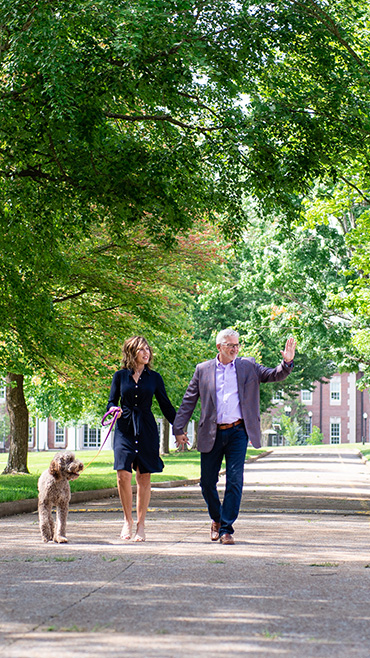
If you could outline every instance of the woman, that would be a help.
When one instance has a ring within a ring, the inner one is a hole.
[[[159,438],[157,424],[151,410],[153,395],[155,395],[162,412],[169,422],[173,423],[176,412],[167,396],[162,377],[150,368],[153,354],[148,342],[142,336],[135,336],[125,341],[122,352],[121,370],[114,373],[107,409],[120,405],[121,411],[118,416],[114,437],[114,468],[117,472],[117,484],[124,515],[124,523],[120,538],[126,540],[131,539],[133,526],[132,507],[132,489],[131,485],[132,467],[136,470],[137,496],[137,524],[134,541],[145,541],[145,519],[151,495],[151,472],[162,472],[164,465],[159,455]]]

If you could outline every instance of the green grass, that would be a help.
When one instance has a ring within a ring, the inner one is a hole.
[[[30,452],[28,456],[28,467],[31,474],[0,475],[0,502],[4,502],[38,497],[37,482],[40,475],[48,466],[55,451]],[[81,474],[79,478],[71,483],[71,491],[86,491],[116,487],[116,474],[113,468],[113,451],[102,451],[86,470]],[[168,455],[162,457],[166,467],[163,472],[152,474],[152,482],[159,482],[200,478],[200,454],[196,451],[188,451],[184,452],[172,452]],[[94,457],[96,453],[92,451],[76,451],[76,456],[87,466]],[[7,453],[1,453],[0,458],[0,472],[5,468],[8,458]],[[255,455],[265,450],[248,449],[248,456]],[[133,473],[133,484],[136,478]]]
[[[369,460],[370,458],[370,448],[368,443],[366,448],[366,444],[364,445],[360,444],[356,444],[356,448],[358,445],[358,447],[360,451],[367,460]]]

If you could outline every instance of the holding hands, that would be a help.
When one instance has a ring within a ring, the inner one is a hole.
[[[288,338],[285,345],[285,349],[281,351],[281,353],[285,362],[285,363],[289,364],[290,363],[294,360],[296,344],[296,340],[292,337]]]
[[[182,448],[182,451],[184,451],[185,447],[186,444],[190,444],[188,437],[186,433],[183,433],[183,434],[175,436],[175,441],[178,449],[179,449],[181,445]]]

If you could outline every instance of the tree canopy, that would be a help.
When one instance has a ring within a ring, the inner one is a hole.
[[[96,205],[107,209],[107,220],[119,231],[123,223],[139,223],[160,239],[167,240],[181,228],[191,226],[195,216],[232,210],[233,222],[241,214],[240,195],[232,185],[238,160],[231,145],[226,150],[222,135],[227,133],[228,119],[224,114],[240,93],[233,81],[236,54],[244,48],[239,42],[229,47],[237,12],[232,3],[215,2],[212,9],[190,2],[181,3],[158,0],[141,0],[122,4],[107,0],[95,2],[80,0],[61,2],[56,6],[46,0],[34,4],[29,2],[0,3],[2,92],[0,109],[1,175],[7,186],[7,198],[24,204],[27,196],[41,196],[35,212],[48,210],[48,223],[55,229],[69,231],[78,224],[85,228],[90,222],[89,209]]]
[[[217,0],[210,5],[199,0],[137,0],[130,2],[79,0],[59,2],[57,6],[45,0],[33,2],[0,2],[2,95],[0,104],[1,176],[8,185],[8,198],[24,201],[32,190],[42,195],[39,205],[62,209],[57,225],[69,222],[71,202],[84,207],[97,203],[110,209],[112,222],[118,229],[123,221],[144,223],[152,233],[164,239],[192,223],[194,215],[205,212],[215,218],[224,217],[229,231],[245,219],[241,204],[243,188],[256,195],[267,210],[278,204],[294,212],[316,176],[336,175],[350,153],[367,162],[369,79],[367,23],[370,9],[364,1],[341,0],[330,6],[322,0],[237,2]],[[85,211],[77,219],[85,226],[90,217]]]
[[[362,0],[338,0],[335,4],[320,0],[235,1],[231,0],[135,0],[119,4],[113,0],[12,1],[0,0],[0,282],[0,362],[2,370],[49,378],[51,401],[55,383],[61,377],[78,388],[87,374],[103,381],[111,364],[117,333],[142,331],[168,346],[169,362],[176,364],[175,336],[179,336],[180,314],[190,302],[177,291],[192,286],[204,263],[209,274],[213,267],[202,260],[200,250],[217,262],[219,256],[208,241],[197,249],[204,221],[218,225],[235,244],[242,243],[233,265],[231,290],[222,280],[207,296],[195,300],[194,325],[188,317],[186,329],[200,337],[192,355],[207,353],[210,334],[208,320],[216,327],[221,317],[243,329],[246,344],[265,362],[275,353],[284,331],[295,331],[301,341],[301,382],[317,372],[326,345],[331,347],[325,366],[356,367],[360,358],[370,361],[367,301],[368,293],[369,116],[369,5]],[[37,377],[30,383],[37,398]],[[352,209],[343,211],[350,194]],[[182,333],[178,344],[189,345]],[[192,239],[181,243],[192,229]],[[202,302],[202,319],[196,309]]]

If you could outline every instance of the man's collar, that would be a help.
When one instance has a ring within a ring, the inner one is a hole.
[[[221,367],[225,368],[228,366],[233,366],[235,365],[235,361],[237,357],[233,360],[231,361],[227,364],[223,364],[219,359],[219,355],[217,355],[216,358],[216,367]]]

